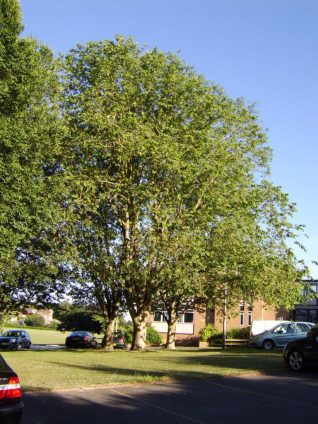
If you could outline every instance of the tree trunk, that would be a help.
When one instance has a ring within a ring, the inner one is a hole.
[[[223,309],[223,337],[222,348],[225,349],[226,347],[227,326],[227,291],[225,290],[224,302]]]
[[[131,350],[144,351],[146,348],[147,323],[148,323],[150,313],[149,310],[146,310],[139,314],[140,315],[135,315],[132,317],[134,329],[133,335],[133,339],[131,347]]]
[[[106,322],[105,331],[105,344],[102,344],[103,349],[108,351],[113,350],[113,343],[112,339],[114,331],[116,319],[118,318],[116,318]]]
[[[168,349],[173,350],[175,349],[175,335],[176,331],[177,317],[174,317],[176,318],[172,321],[170,321],[166,324],[168,324],[167,336],[166,345],[165,347]]]

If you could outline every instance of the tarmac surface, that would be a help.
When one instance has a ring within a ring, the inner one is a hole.
[[[318,370],[310,370],[303,373],[292,373],[286,367],[280,374],[263,376],[253,375],[181,381],[177,383],[110,387],[88,389],[64,390],[48,393],[24,393],[25,409],[21,424],[93,424],[102,423],[121,424],[125,423],[134,424],[240,424],[292,424],[297,423],[318,424]]]

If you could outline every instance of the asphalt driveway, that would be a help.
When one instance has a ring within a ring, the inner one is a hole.
[[[287,370],[278,375],[216,378],[201,380],[190,380],[172,384],[164,384],[70,390],[51,393],[26,393],[24,397],[25,411],[21,424],[88,424],[103,423],[120,424],[124,423],[135,424],[163,424],[213,424],[217,423],[228,424],[232,423],[239,424],[279,424],[284,423],[289,424],[300,423],[313,424],[318,422],[318,371],[315,370],[301,374],[293,374]]]

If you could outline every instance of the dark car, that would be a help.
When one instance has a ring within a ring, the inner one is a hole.
[[[24,330],[8,330],[1,336],[0,337],[0,349],[18,349],[25,348],[30,349],[32,344],[30,336],[28,332]]]
[[[113,347],[117,349],[123,349],[127,347],[126,342],[124,333],[123,333],[120,331],[115,331],[112,338]],[[106,343],[106,337],[104,336],[102,340],[102,347],[105,347]]]
[[[318,365],[318,324],[307,333],[307,337],[302,339],[291,342],[286,345],[283,353],[283,357],[285,362],[292,370],[296,371],[300,371],[304,369],[307,365]]]
[[[97,340],[90,332],[86,331],[74,331],[66,338],[65,345],[68,348],[96,348],[97,346]]]
[[[24,405],[22,401],[22,394],[18,376],[10,367],[6,362],[0,354],[0,424],[18,424],[21,418]]]

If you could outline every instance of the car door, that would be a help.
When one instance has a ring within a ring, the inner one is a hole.
[[[22,331],[21,334],[21,341],[22,347],[28,347],[29,343],[29,341],[27,335],[25,331]]]
[[[306,358],[307,361],[314,364],[318,365],[318,328],[315,328],[308,332],[307,338],[304,341],[303,348]]]
[[[296,339],[300,339],[308,337],[307,336],[308,331],[312,328],[311,327],[305,323],[295,323],[295,331]]]
[[[294,323],[285,323],[280,326],[280,327],[276,329],[275,334],[275,345],[278,347],[283,347],[290,341],[294,340],[295,338],[295,327]]]

